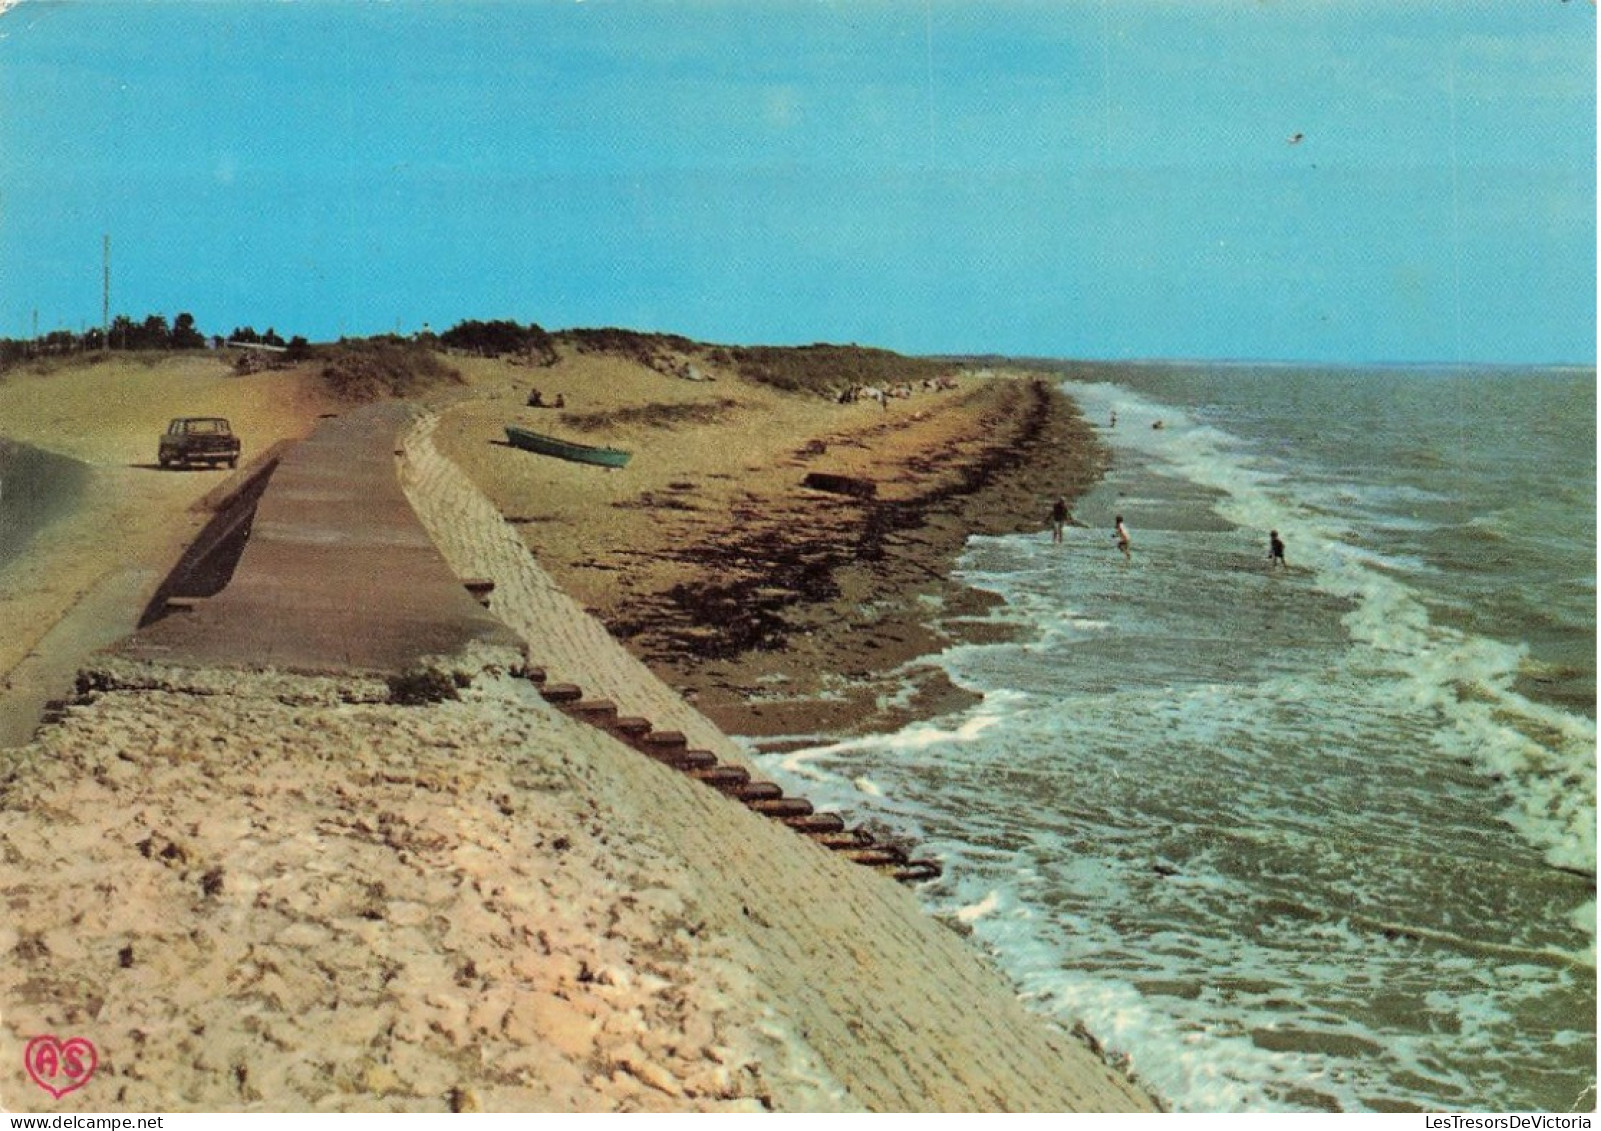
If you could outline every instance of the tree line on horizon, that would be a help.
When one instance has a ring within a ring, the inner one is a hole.
[[[231,342],[266,345],[293,351],[310,347],[302,336],[284,340],[272,327],[260,334],[250,326],[236,327],[229,336],[207,335],[198,330],[193,313],[179,312],[170,323],[163,314],[153,313],[138,321],[125,314],[114,316],[108,328],[95,326],[78,333],[62,328],[30,339],[0,338],[0,367],[35,359],[97,352],[107,349],[122,351],[193,351],[222,348]]]
[[[114,317],[108,331],[100,325],[76,332],[62,328],[34,338],[0,338],[0,366],[32,359],[101,351],[105,349],[124,351],[180,351],[224,348],[230,344],[259,345],[305,354],[314,347],[301,335],[286,339],[271,327],[260,333],[250,325],[235,327],[229,335],[207,335],[198,330],[193,314],[181,311],[169,322],[165,315],[153,313],[138,321],[123,313]],[[426,330],[408,339],[397,335],[379,335],[347,341],[383,341],[395,344],[410,342],[430,347],[491,357],[512,354],[527,355],[547,365],[557,360],[553,337],[537,324],[522,325],[510,320],[464,320],[440,335]]]
[[[694,376],[692,360],[735,371],[744,378],[790,391],[828,394],[851,384],[882,385],[912,382],[951,371],[950,359],[919,358],[861,345],[725,346],[695,341],[680,335],[609,327],[568,329],[552,333],[530,321],[465,319],[439,334],[427,329],[413,335],[383,334],[314,345],[301,335],[285,339],[272,327],[261,333],[249,325],[236,327],[228,336],[202,334],[190,312],[179,312],[170,323],[164,315],[150,313],[141,322],[120,314],[111,322],[108,347],[106,331],[96,326],[79,333],[61,329],[35,339],[0,339],[0,369],[31,361],[112,350],[138,353],[219,350],[231,344],[269,347],[289,362],[321,357],[334,384],[353,392],[385,387],[392,391],[444,377],[420,357],[407,357],[429,351],[485,357],[518,357],[542,367],[558,363],[558,343],[582,352],[616,354],[671,376]],[[260,355],[240,357],[237,366],[242,373],[276,365]]]

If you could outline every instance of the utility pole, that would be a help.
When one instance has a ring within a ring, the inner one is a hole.
[[[109,330],[110,326],[109,307],[110,273],[110,239],[109,234],[104,234],[103,240],[103,350],[110,351],[110,337]]]

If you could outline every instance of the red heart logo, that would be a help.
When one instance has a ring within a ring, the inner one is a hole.
[[[93,1043],[83,1037],[72,1037],[64,1041],[53,1035],[41,1035],[30,1040],[25,1049],[24,1058],[25,1068],[34,1082],[57,1099],[83,1086],[92,1077],[98,1065],[98,1053]]]

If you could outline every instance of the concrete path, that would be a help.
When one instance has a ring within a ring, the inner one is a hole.
[[[231,581],[220,593],[141,629],[116,650],[123,656],[184,666],[265,668],[314,673],[401,672],[428,657],[456,655],[475,642],[517,648],[520,640],[470,596],[433,545],[398,484],[396,457],[399,432],[413,417],[405,406],[381,403],[329,420],[285,454],[258,506],[250,536]]]

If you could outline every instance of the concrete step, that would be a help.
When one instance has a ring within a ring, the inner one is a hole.
[[[844,821],[837,813],[811,813],[782,818],[783,822],[791,828],[804,835],[836,834],[844,832]]]
[[[942,866],[935,861],[925,859],[909,860],[906,865],[896,869],[893,874],[896,880],[903,883],[919,883],[939,878],[942,874]]]
[[[750,780],[749,772],[741,767],[725,765],[716,765],[710,767],[690,769],[689,773],[692,777],[716,788],[731,788],[747,784]]]
[[[711,751],[699,749],[693,750],[671,750],[653,754],[657,759],[674,768],[687,771],[711,769],[717,765],[717,758]]]
[[[618,708],[612,701],[603,699],[580,700],[569,705],[567,709],[572,713],[592,725],[605,727],[618,716]]]
[[[750,781],[744,785],[736,788],[731,791],[732,796],[748,804],[753,801],[763,799],[777,799],[783,797],[781,788],[774,783],[762,781]]]
[[[635,716],[621,716],[607,722],[607,729],[617,734],[626,741],[636,743],[653,729],[653,724],[646,718]]]
[[[672,750],[681,750],[687,748],[687,738],[682,732],[670,730],[653,731],[643,736],[640,742],[641,747],[648,752],[655,754]]]
[[[869,847],[839,849],[840,853],[857,863],[869,866],[903,866],[909,863],[907,854],[897,846],[877,845]]]
[[[747,806],[755,811],[771,817],[780,818],[808,816],[813,813],[812,803],[804,799],[779,797],[767,799],[753,799],[746,802]]]

